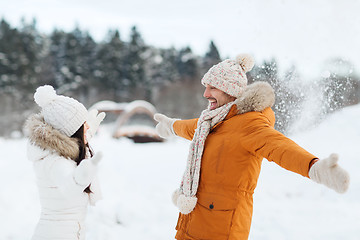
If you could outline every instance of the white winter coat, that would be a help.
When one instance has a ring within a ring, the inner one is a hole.
[[[29,135],[28,154],[29,160],[33,162],[40,197],[41,211],[40,219],[35,230],[32,240],[52,240],[59,239],[66,240],[85,239],[85,224],[84,226],[88,203],[94,204],[100,197],[100,191],[96,176],[93,176],[92,181],[84,185],[80,185],[75,181],[74,176],[79,173],[76,162],[72,160],[78,155],[78,145],[75,139],[70,138],[62,134],[45,123],[41,115],[34,115],[28,119],[25,128]],[[92,194],[85,193],[84,190],[90,183]]]

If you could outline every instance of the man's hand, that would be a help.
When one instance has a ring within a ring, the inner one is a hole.
[[[160,137],[164,138],[168,138],[176,135],[173,129],[173,125],[176,120],[179,120],[177,119],[169,118],[166,116],[158,113],[154,115],[154,119],[159,123],[156,126],[156,131]]]
[[[323,184],[339,193],[343,193],[346,192],[349,186],[350,179],[349,175],[346,170],[342,168],[337,164],[338,160],[338,154],[331,154],[329,157],[318,161],[313,164],[309,171],[309,178],[316,182]]]

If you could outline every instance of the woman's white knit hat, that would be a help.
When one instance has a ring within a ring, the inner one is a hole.
[[[227,59],[210,68],[208,72],[204,76],[201,81],[204,86],[207,84],[212,86],[224,92],[233,97],[239,98],[245,90],[247,85],[247,81],[246,72],[248,72],[253,68],[254,64],[254,60],[251,55],[245,54],[241,54],[236,57],[236,60]]]
[[[84,105],[72,98],[60,95],[57,95],[53,87],[49,85],[43,85],[45,86],[38,87],[34,95],[35,102],[42,108],[41,112],[44,118],[45,122],[49,124],[56,129],[67,136],[72,136],[84,123],[87,119],[88,115],[88,112]]]

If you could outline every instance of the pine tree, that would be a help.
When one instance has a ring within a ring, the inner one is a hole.
[[[169,49],[162,49],[160,50],[160,54],[161,62],[158,63],[158,73],[157,78],[159,79],[155,82],[158,82],[164,84],[169,84],[174,82],[178,80],[180,76],[176,66],[176,60],[178,53],[176,49],[175,48],[171,48]]]
[[[20,59],[21,67],[23,73],[22,80],[22,89],[27,93],[32,93],[35,87],[37,87],[37,78],[39,73],[41,69],[39,67],[43,52],[44,45],[43,41],[44,39],[40,35],[36,28],[36,21],[37,20],[33,19],[32,24],[27,24],[24,20],[22,23],[22,27],[20,30],[20,36],[22,48],[20,55]]]
[[[196,80],[199,76],[199,72],[198,61],[196,57],[192,52],[191,48],[190,47],[186,47],[180,50],[176,60],[177,68],[180,75],[180,78],[185,81],[192,81]]]
[[[129,92],[130,96],[136,96],[139,98],[149,98],[149,96],[145,96],[145,93],[136,93],[136,88],[141,88],[146,92],[149,88],[144,67],[144,60],[147,48],[140,34],[137,30],[136,25],[131,28],[130,41],[127,46],[126,50],[126,54],[124,60],[124,76],[125,80],[129,82]]]
[[[12,85],[12,81],[14,80],[14,76],[15,72],[14,67],[12,67],[11,56],[11,51],[14,50],[12,45],[13,43],[13,39],[16,39],[18,34],[16,30],[17,29],[11,29],[10,25],[3,19],[2,19],[0,23],[0,37],[1,41],[0,42],[0,90],[4,92],[7,87]]]
[[[109,31],[108,36],[108,40],[100,45],[96,54],[94,73],[94,75],[97,81],[97,84],[102,91],[106,91],[108,98],[109,96],[109,92],[113,100],[121,101],[123,96],[124,95],[129,84],[124,78],[124,67],[123,67],[125,55],[125,43],[121,40],[119,31],[115,30],[116,31]]]
[[[210,68],[214,65],[220,62],[221,60],[220,55],[214,42],[212,41],[210,41],[209,49],[205,56],[203,60],[203,73],[204,73]]]
[[[49,52],[47,56],[46,55],[47,61],[44,63],[51,63],[50,65],[52,69],[49,73],[50,74],[48,79],[43,79],[43,81],[47,81],[56,89],[69,83],[69,81],[66,75],[68,73],[68,69],[66,66],[66,53],[67,49],[66,48],[67,34],[63,31],[55,29],[50,36],[49,45]]]

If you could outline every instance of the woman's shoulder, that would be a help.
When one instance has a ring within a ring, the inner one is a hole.
[[[65,157],[60,155],[58,152],[45,149],[42,148],[29,142],[27,147],[27,151],[28,159],[33,162],[35,163],[54,164],[55,162],[59,164],[67,165],[71,166],[75,165],[76,167],[76,162],[69,158],[65,158]]]
[[[65,158],[76,159],[79,154],[79,148],[77,139],[69,137],[61,133],[45,122],[43,116],[40,114],[36,114],[29,117],[24,125],[24,129],[28,137],[31,144],[37,146],[42,149],[51,152],[55,152],[64,157]]]

